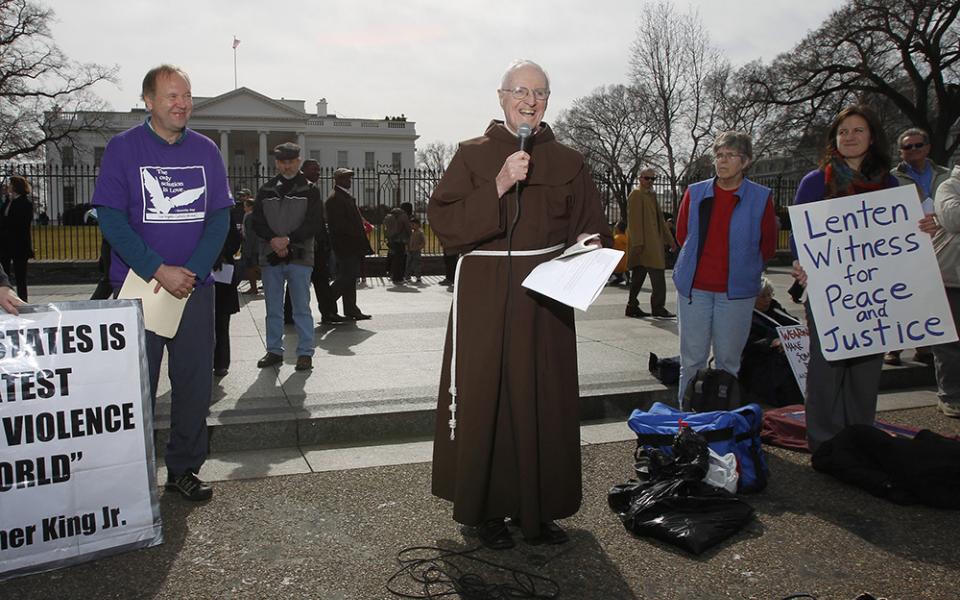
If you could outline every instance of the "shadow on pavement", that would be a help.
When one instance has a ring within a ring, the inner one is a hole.
[[[352,346],[358,345],[377,333],[352,323],[332,327],[322,326],[315,329],[315,348],[332,355],[339,356],[355,356]]]
[[[160,504],[164,542],[158,546],[117,555],[59,570],[10,580],[3,583],[1,597],[22,600],[47,600],[53,598],[104,598],[149,599],[161,594],[165,582],[175,570],[174,565],[188,535],[190,514],[200,505],[184,500],[174,493],[161,491]]]
[[[809,465],[809,454],[797,454],[788,458],[769,452],[767,458],[771,473],[771,486],[760,496],[744,496],[761,512],[773,515],[791,514],[812,516],[858,537],[867,543],[883,551],[908,560],[955,569],[960,568],[960,555],[955,550],[955,527],[945,527],[946,523],[955,522],[956,512],[918,505],[902,506],[871,495],[865,491],[813,470]]]

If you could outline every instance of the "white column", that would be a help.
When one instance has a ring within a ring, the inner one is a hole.
[[[297,143],[301,149],[301,160],[304,160],[310,157],[309,156],[306,146],[305,134],[302,132],[297,132]]]
[[[229,141],[228,143],[229,130],[220,130],[220,151],[222,158],[225,167],[229,167]]]
[[[267,158],[267,132],[263,131],[259,131],[259,151],[258,158],[260,165],[264,168],[268,167]]]

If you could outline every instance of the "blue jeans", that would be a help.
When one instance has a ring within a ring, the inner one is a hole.
[[[283,355],[283,329],[284,325],[283,310],[285,289],[284,284],[289,286],[294,324],[298,335],[297,356],[312,356],[314,352],[314,324],[310,306],[310,289],[312,268],[304,265],[283,264],[275,266],[263,266],[261,275],[266,305],[266,334],[267,352]]]
[[[706,366],[712,344],[716,367],[737,376],[741,362],[741,355],[749,334],[755,297],[732,300],[728,298],[726,292],[711,292],[692,289],[690,299],[678,294],[678,318],[679,322],[681,363],[680,374],[679,403],[683,409],[682,400],[688,383],[695,375],[698,370]]]

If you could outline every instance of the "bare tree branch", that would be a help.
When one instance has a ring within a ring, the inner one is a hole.
[[[850,0],[792,50],[776,58],[768,68],[754,70],[749,82],[751,99],[772,106],[784,107],[794,115],[797,123],[809,129],[833,114],[838,106],[851,101],[891,104],[903,116],[886,125],[898,127],[906,124],[924,128],[931,134],[931,159],[943,163],[957,151],[960,141],[954,130],[960,116],[960,25],[960,2],[928,0]]]
[[[53,40],[48,24],[54,17],[53,11],[28,0],[0,0],[0,160],[39,155],[47,144],[56,145],[70,141],[77,132],[98,130],[103,122],[95,113],[105,108],[103,101],[93,93],[92,88],[100,82],[116,83],[117,67],[107,68],[97,64],[75,62],[66,57]]]
[[[631,80],[640,93],[655,122],[653,129],[666,156],[665,168],[672,184],[672,199],[675,206],[679,200],[679,191],[675,183],[684,178],[704,154],[710,140],[717,132],[722,97],[716,92],[729,69],[727,61],[713,46],[698,14],[694,11],[679,14],[670,1],[659,0],[648,3],[639,24],[631,52]]]
[[[570,109],[563,111],[553,125],[558,139],[582,152],[596,179],[608,183],[614,194],[614,199],[620,206],[623,215],[626,210],[626,200],[631,190],[635,187],[637,175],[642,168],[656,165],[656,155],[651,151],[659,148],[658,138],[651,126],[651,112],[647,110],[641,96],[635,88],[623,85],[611,85],[596,89],[592,94],[575,100]]]

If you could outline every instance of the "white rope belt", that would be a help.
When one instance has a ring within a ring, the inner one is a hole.
[[[450,418],[448,422],[450,429],[450,441],[455,440],[457,400],[456,371],[457,360],[458,316],[458,303],[460,276],[460,271],[463,259],[469,256],[504,257],[508,256],[508,252],[504,250],[475,250],[459,257],[456,267],[454,281],[454,295],[452,307],[451,342],[451,356],[449,365],[451,402],[449,406]],[[509,252],[509,256],[517,256],[521,257],[543,255],[564,249],[564,244],[558,244],[547,248],[528,250],[518,250]]]

